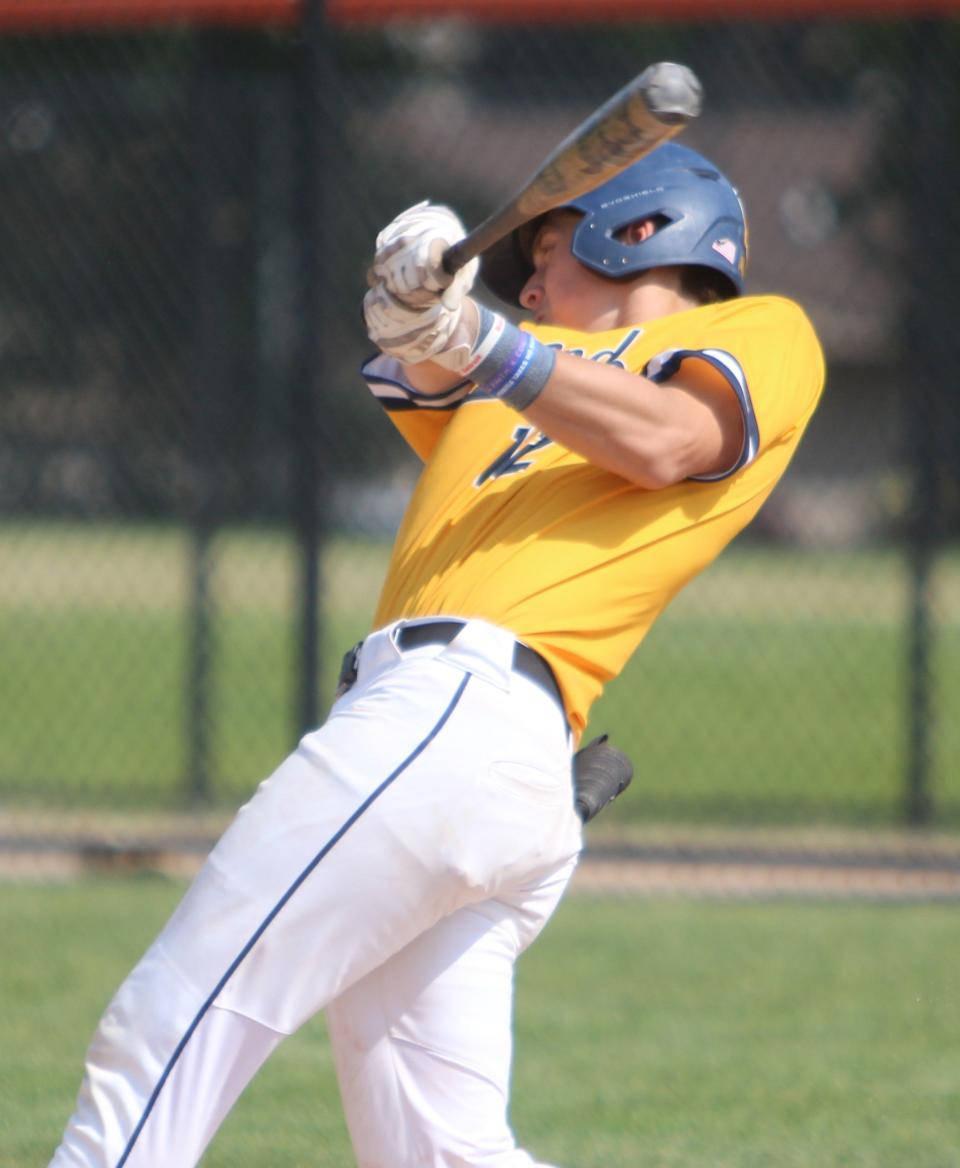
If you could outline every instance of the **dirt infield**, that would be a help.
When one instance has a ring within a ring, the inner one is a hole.
[[[684,896],[730,899],[827,898],[908,902],[960,900],[960,839],[909,832],[867,833],[722,833],[661,831],[657,833],[606,834],[589,841],[573,883],[572,892],[585,895]],[[180,879],[193,877],[225,823],[217,817],[83,820],[18,823],[15,818],[0,816],[0,880],[19,882],[57,882],[93,876],[147,874]]]
[[[613,859],[605,855],[586,855],[573,885],[576,892],[612,895],[683,896],[735,898],[850,898],[876,900],[920,901],[960,899],[960,867],[886,866],[882,863],[873,864],[829,862],[813,857],[807,862],[776,862],[759,857],[728,858],[721,862],[707,855],[699,857]]]

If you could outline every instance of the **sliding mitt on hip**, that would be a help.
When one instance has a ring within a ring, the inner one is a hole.
[[[575,808],[582,821],[586,824],[623,792],[631,782],[633,775],[633,765],[625,753],[607,744],[609,737],[605,734],[596,738],[574,755],[573,764]]]

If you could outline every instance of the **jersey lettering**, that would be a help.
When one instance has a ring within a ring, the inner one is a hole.
[[[521,427],[515,429],[511,446],[494,460],[476,479],[474,484],[477,488],[489,480],[519,473],[533,465],[527,456],[552,443],[551,439],[543,434],[527,443],[527,438],[535,431],[530,427]],[[588,360],[625,369],[627,365],[620,359],[643,333],[642,328],[628,330],[615,348],[604,349],[588,356]],[[565,349],[562,343],[555,342],[549,346],[582,357],[586,356],[583,348]]]
[[[626,364],[620,359],[644,331],[638,327],[627,332],[621,342],[613,349],[601,350],[591,355],[590,360],[614,366],[626,370]]]
[[[639,337],[643,335],[643,331],[640,327],[628,331],[615,348],[601,350],[587,357],[585,348],[579,347],[566,348],[562,342],[550,342],[547,347],[575,356],[584,357],[591,361],[612,365],[625,370],[628,366],[621,359]]]
[[[526,457],[553,442],[544,434],[526,443],[527,438],[535,432],[532,427],[520,426],[514,432],[512,444],[489,465],[476,479],[474,485],[479,487],[489,480],[519,473],[529,468],[533,463]]]

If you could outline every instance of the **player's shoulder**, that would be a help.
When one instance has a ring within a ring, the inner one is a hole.
[[[771,294],[740,297],[713,305],[704,306],[700,311],[704,313],[711,325],[761,337],[792,338],[798,342],[819,346],[819,342],[814,325],[804,308],[797,302],[785,296]]]
[[[704,346],[725,349],[743,360],[752,354],[753,359],[781,364],[785,359],[812,368],[824,366],[822,347],[813,324],[803,307],[792,299],[779,295],[760,295],[742,297],[693,310],[699,316],[700,338]]]

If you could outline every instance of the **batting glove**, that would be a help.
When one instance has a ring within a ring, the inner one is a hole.
[[[364,297],[364,315],[369,337],[385,353],[409,365],[431,360],[462,377],[469,377],[484,396],[497,398],[518,411],[524,411],[538,398],[551,376],[556,360],[556,351],[515,326],[504,317],[466,297],[452,310],[439,301],[426,308],[412,308],[395,297],[384,284],[377,282]]]
[[[477,331],[478,313],[473,301],[464,298],[451,310],[440,299],[422,308],[411,307],[391,292],[384,282],[378,280],[366,293],[363,303],[364,318],[369,337],[381,351],[405,363],[413,364],[432,359],[458,373],[472,350]]]
[[[391,295],[409,307],[426,308],[440,300],[446,309],[455,310],[473,286],[480,262],[475,258],[451,276],[442,266],[442,257],[447,248],[464,237],[465,229],[459,217],[448,207],[423,201],[401,213],[378,235],[373,263],[368,278],[371,285],[382,282]]]

